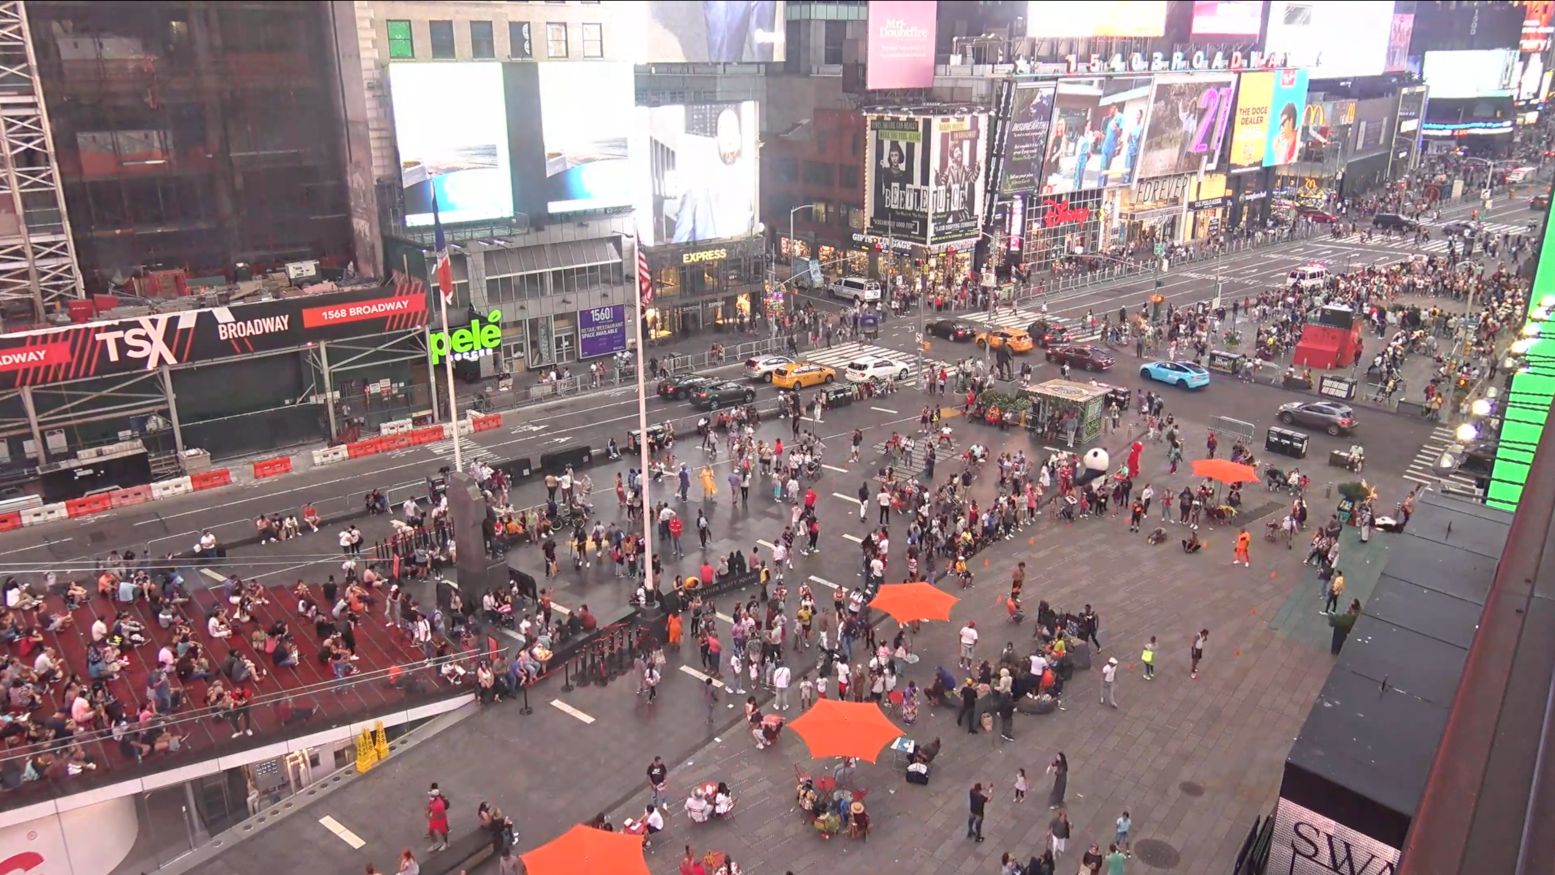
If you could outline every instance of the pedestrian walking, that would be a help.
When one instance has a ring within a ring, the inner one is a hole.
[[[968,734],[976,734],[976,714],[977,692],[973,679],[969,678],[960,690],[961,706],[958,712],[956,724],[959,728],[964,718],[967,725]]]
[[[1027,776],[1023,768],[1018,768],[1014,780],[1014,801],[1018,803],[1025,801],[1026,796],[1029,789]]]
[[[1207,629],[1202,629],[1195,638],[1192,644],[1190,653],[1191,663],[1191,677],[1195,680],[1198,676],[1198,667],[1203,655],[1204,648],[1207,642],[1207,638],[1209,633]]]
[[[1047,773],[1053,776],[1053,782],[1049,797],[1050,809],[1056,810],[1064,804],[1067,786],[1068,765],[1066,755],[1062,752],[1058,752],[1047,768]]]
[[[790,668],[779,658],[772,675],[772,683],[775,693],[775,700],[774,705],[778,711],[786,711],[788,706],[788,697],[792,674]]]
[[[1113,845],[1128,855],[1132,856],[1129,851],[1130,845],[1129,838],[1132,824],[1129,811],[1124,810],[1115,823],[1115,835]]]
[[[1108,704],[1114,708],[1118,707],[1115,694],[1115,684],[1118,667],[1117,659],[1113,656],[1103,665],[1101,673],[1101,704]]]
[[[428,792],[428,802],[426,808],[426,815],[428,826],[428,835],[433,840],[428,853],[447,849],[450,829],[448,818],[448,800],[443,796],[437,783],[433,783]]]
[[[1141,661],[1144,667],[1144,680],[1153,681],[1155,676],[1155,663],[1157,647],[1157,636],[1151,636],[1141,653]]]
[[[705,712],[705,719],[708,724],[712,724],[714,720],[714,710],[719,700],[718,692],[714,684],[713,679],[709,677],[704,680],[703,693]]]
[[[974,649],[979,637],[974,621],[970,621],[959,631],[960,653],[960,665],[963,670],[970,671],[973,667]]]
[[[967,826],[967,838],[973,838],[978,842],[984,841],[982,830],[988,798],[985,794],[981,783],[975,783],[969,793],[969,816]]]
[[[657,808],[663,808],[667,811],[670,798],[667,789],[667,767],[660,756],[655,756],[646,771],[651,790],[650,806]]]
[[[1104,859],[1104,863],[1106,875],[1124,875],[1124,868],[1128,856],[1118,849],[1117,844],[1109,845],[1109,852]]]
[[[1344,592],[1345,582],[1342,571],[1336,567],[1328,586],[1324,609],[1319,613],[1328,614],[1336,612],[1338,603]]]
[[[1251,538],[1245,527],[1239,530],[1236,540],[1233,565],[1242,565],[1250,568],[1250,564],[1249,547]]]
[[[1063,855],[1067,849],[1067,842],[1071,835],[1071,825],[1064,810],[1059,810],[1055,816],[1050,822],[1049,831],[1051,838],[1051,849],[1055,859]]]
[[[1361,605],[1358,599],[1354,599],[1347,610],[1343,613],[1328,613],[1328,624],[1333,628],[1331,646],[1331,655],[1338,655],[1348,635],[1352,629],[1361,611]]]

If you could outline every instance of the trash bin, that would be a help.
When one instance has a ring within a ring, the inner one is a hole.
[[[1303,459],[1307,452],[1309,438],[1307,434],[1288,429],[1277,427],[1271,427],[1266,431],[1265,450],[1296,459]]]

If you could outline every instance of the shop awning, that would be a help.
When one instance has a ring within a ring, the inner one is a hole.
[[[502,276],[545,272],[561,269],[620,263],[621,257],[611,240],[592,239],[507,249],[491,249],[486,251],[488,276]]]
[[[1140,208],[1125,208],[1120,211],[1120,216],[1127,221],[1146,222],[1163,221],[1182,214],[1184,208],[1180,205],[1169,205],[1165,206],[1148,206]]]

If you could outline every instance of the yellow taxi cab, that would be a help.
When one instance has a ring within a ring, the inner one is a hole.
[[[1031,352],[1034,348],[1034,341],[1030,334],[1023,329],[1005,328],[996,328],[991,331],[986,330],[978,333],[975,338],[977,346],[982,347],[990,344],[995,349],[1007,346],[1012,352],[1019,353]]]
[[[831,368],[820,364],[808,362],[798,362],[782,366],[772,373],[772,385],[777,388],[787,390],[800,389],[818,385],[834,383],[837,373]]]

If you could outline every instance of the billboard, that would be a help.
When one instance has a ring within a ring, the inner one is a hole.
[[[1060,0],[1031,0],[1027,5],[1027,36],[1037,38],[1146,37],[1164,36],[1168,3],[1164,0],[1127,0],[1104,3],[1073,3]]]
[[[1308,70],[1287,69],[1274,72],[1266,135],[1266,147],[1263,158],[1263,166],[1280,166],[1298,161],[1301,143],[1301,127],[1306,114],[1309,86]]]
[[[1194,36],[1216,35],[1257,37],[1261,31],[1264,3],[1260,0],[1195,0],[1193,7],[1192,32]]]
[[[870,117],[868,121],[868,167],[865,208],[869,233],[897,240],[923,244],[928,244],[929,213],[932,185],[929,148],[932,137],[932,118],[910,118]]]
[[[365,337],[426,326],[427,300],[425,285],[416,280],[397,285],[316,295],[306,295],[258,303],[141,316],[79,324],[61,328],[0,335],[0,390],[95,377],[155,371],[163,365],[175,366],[288,349],[320,341]]]
[[[1004,153],[1004,168],[999,191],[1004,194],[1035,191],[1039,187],[1054,104],[1055,83],[1023,84],[1015,88]]]
[[[625,305],[617,305],[577,311],[579,359],[587,359],[614,354],[627,349],[627,318]]]
[[[744,0],[740,2],[673,2],[669,0],[648,0],[644,3],[620,4],[622,14],[642,17],[623,21],[622,32],[641,34],[642,46],[635,58],[644,63],[737,63],[780,62],[785,60],[785,3],[780,0]]]
[[[746,102],[638,107],[636,114],[638,143],[633,145],[634,162],[639,166],[636,210],[643,244],[691,243],[748,236],[755,232],[758,176],[758,123],[756,102]]]
[[[1058,82],[1041,193],[1047,195],[1131,185],[1143,138],[1152,82],[1150,77],[1127,78],[1120,77],[1105,79],[1075,79]]]
[[[630,206],[632,202],[632,169],[628,154],[635,111],[635,71],[630,63],[593,63],[537,64],[545,167],[547,212],[557,213]]]
[[[1330,875],[1335,870],[1328,864],[1342,859],[1346,868],[1354,872],[1393,873],[1401,855],[1398,849],[1283,797],[1278,800],[1266,871],[1283,875]]]
[[[1307,116],[1308,74],[1306,70],[1287,69],[1276,71],[1259,71],[1241,74],[1236,107],[1236,118],[1232,131],[1230,170],[1234,173],[1262,167],[1289,164],[1299,159],[1301,141],[1301,128]]]
[[[1139,179],[1195,172],[1205,165],[1213,169],[1222,150],[1231,120],[1236,80],[1235,74],[1189,75],[1156,77],[1147,124],[1137,170]]]
[[[1518,68],[1518,53],[1510,48],[1489,50],[1427,51],[1423,58],[1422,75],[1432,99],[1456,99],[1511,96],[1516,85],[1515,78]]]
[[[1519,51],[1525,54],[1542,54],[1550,48],[1553,33],[1555,33],[1555,2],[1532,0],[1524,3],[1524,18],[1521,28]]]
[[[498,62],[417,62],[390,64],[389,75],[395,134],[401,165],[407,227],[432,225],[432,202],[435,195],[443,224],[510,218],[514,212],[502,67]]]
[[[1384,72],[1401,72],[1407,70],[1409,50],[1411,44],[1414,14],[1394,14],[1384,64]]]
[[[983,172],[987,147],[987,120],[985,116],[972,114],[964,116],[941,116],[934,119],[933,161],[934,177],[931,199],[931,245],[978,237],[985,191]]]
[[[1265,47],[1267,52],[1286,55],[1289,66],[1307,68],[1312,79],[1339,78],[1379,75],[1383,72],[1394,18],[1392,0],[1357,0],[1353,2],[1336,3],[1329,0],[1275,0],[1271,3]]]
[[[866,87],[871,90],[905,88],[930,88],[933,84],[935,61],[936,3],[931,0],[877,0],[868,4],[867,75]]]

